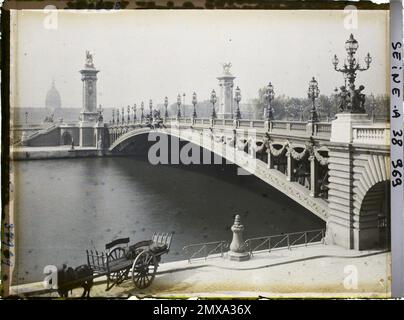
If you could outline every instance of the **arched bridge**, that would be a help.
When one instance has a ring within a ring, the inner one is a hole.
[[[196,118],[164,118],[160,126],[152,129],[144,121],[134,120],[117,123],[108,123],[97,122],[91,130],[82,127],[78,124],[68,124],[60,123],[31,135],[22,142],[28,146],[50,146],[73,143],[81,148],[91,148],[99,150],[98,155],[119,154],[125,152],[129,146],[136,144],[136,138],[149,133],[165,135],[191,142],[188,147],[199,146],[214,153],[256,176],[285,194],[325,221],[327,225],[326,241],[353,249],[368,249],[378,247],[384,238],[382,234],[388,232],[389,219],[388,215],[389,161],[389,125],[384,122],[378,123],[368,119],[364,114],[343,114],[337,114],[337,119],[330,122],[312,122],[245,120]]]
[[[349,128],[341,129],[338,119],[333,122],[308,122],[217,119],[166,118],[160,128],[150,128],[140,121],[130,123],[110,124],[108,127],[109,153],[120,153],[140,135],[149,133],[170,135],[192,143],[216,154],[246,170],[282,192],[327,222],[327,241],[341,245],[348,248],[363,249],[373,248],[379,245],[382,231],[387,224],[387,206],[386,197],[389,177],[388,166],[388,141],[389,127],[384,123],[376,123],[362,118],[357,121],[352,121]],[[347,138],[347,129],[351,132]]]

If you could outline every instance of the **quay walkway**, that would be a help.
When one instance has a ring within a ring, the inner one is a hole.
[[[164,298],[228,297],[232,296],[253,298],[264,297],[272,298],[277,297],[388,297],[390,293],[390,253],[385,251],[363,251],[349,250],[333,245],[316,244],[309,247],[295,247],[290,250],[286,249],[281,249],[268,252],[255,253],[251,259],[243,262],[231,261],[225,258],[215,257],[197,260],[161,263],[155,279],[150,287],[141,290],[134,287],[131,278],[109,291],[105,291],[105,279],[98,279],[91,291],[91,297],[119,297],[127,299]],[[12,287],[12,293],[25,297],[33,296],[52,297],[57,297],[57,293],[44,290],[41,282]],[[72,296],[79,297],[83,289],[74,289]]]

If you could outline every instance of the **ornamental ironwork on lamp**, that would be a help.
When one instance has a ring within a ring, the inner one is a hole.
[[[316,79],[313,76],[312,79],[309,83],[308,93],[308,97],[312,102],[312,104],[310,112],[310,122],[317,122],[318,120],[318,116],[315,104],[315,100],[319,97],[320,91],[318,87],[318,83]]]
[[[212,119],[215,119],[216,117],[215,105],[217,101],[217,98],[215,90],[212,90],[211,94],[210,101],[212,104],[212,113],[211,115]]]
[[[149,101],[149,117],[152,118],[153,116],[153,103],[151,98]]]
[[[193,110],[193,114],[192,117],[195,118],[197,118],[196,108],[197,100],[197,95],[194,91],[192,97]]]
[[[144,103],[142,100],[141,104],[141,108],[140,106],[141,112],[141,121],[145,120],[144,119]]]
[[[339,60],[336,54],[331,61],[336,71],[342,73],[345,81],[345,85],[340,87],[339,98],[339,109],[341,112],[356,113],[365,113],[364,102],[365,104],[365,95],[361,91],[365,88],[362,84],[358,89],[355,89],[355,82],[358,71],[365,71],[369,69],[372,61],[372,58],[369,53],[365,56],[364,61],[366,66],[362,67],[355,57],[355,54],[359,46],[357,41],[351,33],[349,38],[345,43],[345,47],[347,54],[347,56],[342,67],[338,68]]]
[[[242,97],[241,95],[241,91],[239,87],[237,86],[235,90],[235,98],[234,98],[237,104],[236,114],[235,115],[235,119],[239,120],[240,118],[241,120],[241,114],[240,110],[239,105],[240,102]]]
[[[186,115],[186,111],[185,98],[186,94],[184,92],[183,94],[183,116],[185,119]]]
[[[182,95],[178,94],[177,99],[177,117],[180,118],[181,118],[181,96]]]
[[[264,106],[264,118],[269,121],[271,121],[274,119],[273,114],[273,109],[271,103],[273,101],[275,93],[274,90],[273,86],[270,81],[265,90],[264,97],[266,103]]]
[[[137,107],[135,102],[132,108],[133,112],[133,122],[137,121],[136,120],[136,111]]]
[[[164,100],[165,114],[165,118],[168,118],[169,116],[168,111],[167,107],[168,109],[168,97],[166,96]]]

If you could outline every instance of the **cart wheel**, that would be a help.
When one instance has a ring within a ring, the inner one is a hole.
[[[116,285],[118,285],[124,281],[127,277],[129,272],[129,268],[125,268],[127,269],[121,269],[111,272],[107,273],[108,280]],[[107,257],[109,268],[111,268],[111,264],[113,267],[114,261],[121,259],[125,257],[125,251],[123,248],[117,247],[110,252]]]
[[[147,288],[152,282],[155,276],[157,270],[158,264],[157,260],[155,255],[150,252],[145,250],[138,255],[134,261],[132,268],[132,278],[133,282],[137,288],[142,289]]]

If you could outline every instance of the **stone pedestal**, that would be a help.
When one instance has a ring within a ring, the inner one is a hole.
[[[95,147],[96,145],[96,131],[94,127],[94,123],[87,122],[81,121],[79,124],[80,141],[79,142],[80,147]]]
[[[250,259],[250,255],[249,253],[245,251],[245,246],[244,242],[243,237],[244,226],[241,224],[240,217],[239,215],[236,215],[234,223],[231,229],[233,233],[233,237],[232,241],[230,245],[230,250],[228,254],[230,260],[241,261],[245,261]]]
[[[367,114],[340,113],[336,115],[337,119],[332,121],[331,128],[331,136],[330,141],[333,142],[348,143],[352,143],[353,139],[353,125],[362,124],[371,124],[371,120],[369,120]]]

